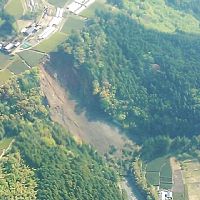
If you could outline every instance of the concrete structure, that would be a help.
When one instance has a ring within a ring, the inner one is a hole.
[[[47,38],[50,34],[54,32],[56,28],[54,27],[48,27],[39,35],[39,39],[43,39]]]
[[[8,44],[3,48],[7,51],[10,51],[14,46],[14,44],[12,43],[10,43]]]
[[[27,28],[27,30],[23,33],[27,36],[29,36],[36,32],[36,30],[34,26],[33,26],[29,28]]]
[[[161,190],[159,193],[159,200],[173,200],[173,196],[172,191],[165,190]]]
[[[68,5],[67,9],[68,8],[70,12],[74,13],[82,7],[83,6],[78,3],[74,2],[73,2],[69,5]]]
[[[68,7],[67,7],[69,11],[77,15],[81,13],[83,11],[93,3],[96,1],[94,0],[77,0],[68,5]]]
[[[59,24],[62,20],[62,18],[58,17],[59,18],[55,17],[52,17],[54,18],[50,21],[49,26],[50,27],[56,25],[56,26],[59,25]]]

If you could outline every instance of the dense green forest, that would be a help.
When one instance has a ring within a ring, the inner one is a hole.
[[[118,182],[116,174],[108,167],[100,156],[89,146],[85,144],[77,144],[74,140],[62,127],[50,120],[48,109],[45,105],[45,100],[41,92],[39,74],[36,68],[18,77],[13,79],[0,88],[0,127],[1,139],[13,137],[14,141],[11,148],[1,160],[0,169],[0,181],[0,199],[30,199],[53,200],[57,199],[84,200],[88,199],[111,200],[109,199],[117,200],[124,199],[118,187]]]
[[[113,119],[119,122],[123,127],[141,135],[158,135],[162,134],[171,136],[184,135],[190,136],[195,134],[199,134],[200,102],[200,82],[199,69],[200,59],[199,55],[200,49],[200,40],[198,36],[181,33],[173,34],[167,34],[147,29],[140,25],[127,15],[123,14],[99,13],[97,19],[89,22],[87,27],[81,33],[77,33],[70,37],[63,47],[67,57],[71,56],[72,61],[72,65],[67,64],[63,70],[72,72],[77,81],[80,97],[88,102],[95,101],[99,101],[102,109]]]
[[[15,20],[12,16],[9,15],[5,12],[4,7],[7,2],[7,0],[0,0],[0,37],[6,37],[13,34],[14,32],[13,24]]]

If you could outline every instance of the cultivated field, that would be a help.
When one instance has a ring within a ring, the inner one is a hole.
[[[191,200],[200,200],[200,194],[199,196],[200,186],[200,163],[199,161],[194,159],[195,160],[187,160],[182,163],[183,165],[183,174],[185,183],[187,188],[188,194],[188,199]]]
[[[67,34],[70,34],[72,30],[79,30],[84,26],[84,22],[80,17],[74,16],[70,16],[66,21],[61,31]]]
[[[8,55],[1,53],[0,54],[0,70],[5,68],[8,63],[10,62],[11,57]]]
[[[173,177],[173,185],[172,189],[174,198],[174,200],[188,200],[187,195],[188,197],[187,192],[187,188],[185,184],[184,183],[183,178],[183,174],[180,164],[181,163],[177,161],[174,157],[170,159],[171,167],[172,165]]]
[[[48,53],[54,50],[56,50],[57,46],[66,40],[67,35],[63,33],[58,32],[56,33],[48,39],[45,40],[38,45],[33,48],[35,50],[42,52]]]
[[[17,56],[13,62],[8,66],[8,69],[12,72],[16,74],[19,74],[23,72],[28,69],[29,69],[27,65]]]
[[[44,54],[42,53],[31,50],[27,50],[19,53],[18,54],[22,60],[24,60],[29,66],[34,67],[38,65],[42,60],[42,59],[44,56]]]
[[[171,189],[172,185],[172,171],[170,163],[170,158],[166,157],[161,157],[156,159],[151,161],[152,162],[147,163],[146,172],[146,177],[149,184],[156,186],[160,186],[160,188],[165,189]]]
[[[18,19],[22,16],[24,11],[22,3],[22,0],[10,0],[5,7],[6,12],[12,16],[16,19]]]

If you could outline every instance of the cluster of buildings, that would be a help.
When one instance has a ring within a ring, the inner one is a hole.
[[[172,191],[168,190],[162,190],[160,191],[159,192],[159,200],[173,200],[173,195]]]
[[[77,15],[79,14],[89,6],[96,1],[94,0],[77,0],[73,2],[67,6],[67,9],[71,12]]]
[[[21,44],[20,42],[16,40],[17,41],[4,42],[0,43],[0,50],[4,52],[5,53],[10,53]]]
[[[47,38],[50,34],[54,32],[56,28],[61,22],[63,17],[64,10],[65,9],[61,8],[58,7],[56,11],[56,16],[54,16],[52,20],[49,23],[46,29],[44,29],[44,30],[38,37],[40,40],[43,39]]]

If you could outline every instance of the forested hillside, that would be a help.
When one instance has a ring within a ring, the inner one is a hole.
[[[139,23],[143,25],[148,29],[153,29],[162,32],[168,32],[172,33],[177,32],[183,32],[199,34],[200,33],[199,20],[199,9],[199,4],[198,0],[155,0],[133,0],[135,1],[129,0],[107,0],[121,9],[123,9],[123,13],[128,13],[131,17]]]
[[[14,33],[14,29],[12,24],[13,24],[15,20],[14,19],[13,17],[9,15],[5,12],[4,7],[7,2],[7,0],[0,0],[0,37],[7,37],[7,36],[12,34]]]
[[[166,4],[167,3],[171,6],[172,6],[176,9],[183,11],[185,11],[192,14],[196,17],[200,19],[200,4],[198,0],[180,0],[182,1],[178,0],[166,0]]]
[[[167,34],[147,29],[135,22],[129,15],[106,13],[99,13],[98,17],[96,21],[91,21],[85,30],[70,37],[64,46],[65,52],[72,57],[73,63],[71,66],[68,64],[64,70],[69,70],[74,73],[81,89],[79,95],[85,99],[94,99],[99,101],[102,108],[111,118],[116,120],[124,127],[138,134],[155,135],[162,134],[174,136],[181,135],[185,135],[190,136],[195,134],[199,134],[200,122],[199,124],[200,112],[200,93],[199,89],[200,85],[200,67],[199,69],[200,59],[199,55],[200,49],[200,40],[197,36],[184,34]]]
[[[104,200],[119,200],[123,198],[117,184],[117,177],[114,172],[105,164],[103,160],[90,146],[83,144],[77,144],[69,134],[58,125],[50,120],[48,109],[45,105],[45,100],[41,92],[38,71],[36,68],[25,74],[13,79],[0,88],[0,138],[4,140],[6,138],[12,138],[13,140],[11,147],[1,159],[0,170],[0,199],[23,199],[60,200],[64,199],[77,200],[95,199]]]

